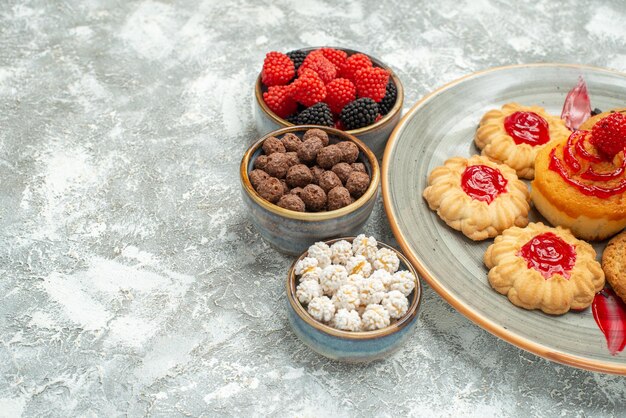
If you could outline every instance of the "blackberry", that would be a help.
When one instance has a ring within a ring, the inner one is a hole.
[[[294,64],[296,72],[297,71],[309,53],[308,51],[296,50],[289,52],[286,54],[292,61]]]
[[[340,115],[340,119],[344,128],[347,130],[351,130],[364,127],[374,123],[379,113],[379,108],[377,103],[370,98],[360,98],[346,105],[342,110]]]
[[[287,122],[291,123],[295,125],[296,125],[299,123],[297,122],[299,114],[297,113],[295,113],[286,117]]]
[[[598,108],[594,108],[591,112],[591,116],[594,116],[599,114],[602,113],[602,110]]]
[[[392,109],[395,104],[397,97],[397,89],[394,82],[390,79],[387,84],[386,91],[385,95],[379,104],[379,107],[381,115],[385,115]]]
[[[301,125],[319,125],[333,127],[334,123],[331,111],[329,107],[326,103],[320,102],[306,109],[299,113],[296,119],[296,124]]]

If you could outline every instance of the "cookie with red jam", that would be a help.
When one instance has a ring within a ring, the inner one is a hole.
[[[476,241],[494,237],[512,226],[524,226],[528,224],[529,201],[530,197],[527,186],[518,178],[514,170],[505,165],[495,163],[484,157],[476,155],[469,158],[455,157],[447,160],[444,165],[436,168],[429,174],[428,185],[422,194],[432,210],[436,212],[443,221],[454,229],[460,231],[469,238]]]
[[[586,308],[592,303],[595,294],[603,288],[605,283],[605,275],[600,265],[596,260],[596,254],[592,246],[586,242],[578,239],[568,230],[560,227],[553,228],[540,223],[531,223],[525,228],[512,227],[496,238],[493,244],[488,247],[483,259],[489,271],[488,280],[493,289],[499,293],[507,296],[512,304],[530,310],[538,309],[548,314],[559,315],[572,310],[581,310]]]

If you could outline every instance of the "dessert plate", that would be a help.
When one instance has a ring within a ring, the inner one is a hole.
[[[479,153],[473,142],[474,133],[481,117],[486,111],[509,102],[540,105],[553,114],[560,115],[566,94],[577,82],[580,75],[586,80],[593,108],[606,109],[623,107],[626,102],[626,75],[609,70],[585,66],[554,64],[533,64],[496,68],[472,74],[444,86],[422,99],[406,114],[389,139],[383,161],[382,186],[385,209],[395,236],[404,252],[431,287],[457,310],[491,333],[516,346],[553,361],[590,370],[626,375],[626,350],[611,356],[604,335],[596,324],[590,309],[577,313],[571,312],[561,316],[550,316],[537,311],[528,311],[512,305],[507,298],[491,289],[487,279],[487,270],[482,261],[485,250],[494,241],[472,242],[461,233],[450,228],[431,211],[422,197],[431,170],[453,156],[467,157]],[[533,209],[530,220],[547,222]],[[599,257],[606,243],[602,242],[595,245]]]

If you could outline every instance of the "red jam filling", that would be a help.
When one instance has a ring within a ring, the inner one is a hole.
[[[504,118],[504,126],[508,135],[511,136],[516,144],[527,144],[534,146],[545,144],[550,141],[549,130],[549,125],[545,119],[533,112],[516,112]]]
[[[474,165],[466,168],[463,173],[461,179],[461,185],[464,192],[473,199],[486,202],[489,204],[502,193],[506,191],[506,187],[508,182],[503,176],[500,171],[485,165]]]
[[[595,321],[606,338],[607,344],[609,351],[612,355],[616,355],[626,347],[626,305],[615,293],[612,289],[606,288],[595,295],[592,305],[592,310]]]
[[[576,252],[574,246],[566,242],[552,232],[547,232],[538,235],[533,238],[520,249],[518,255],[525,259],[527,263],[527,267],[534,269],[541,273],[546,280],[557,274],[569,279],[571,269],[574,267],[576,259]]]
[[[626,178],[617,181],[626,174],[626,158],[623,158],[620,164],[611,169],[606,169],[607,163],[600,156],[589,151],[586,146],[589,142],[591,135],[589,131],[576,131],[570,135],[563,149],[563,158],[562,162],[556,155],[556,149],[552,149],[550,155],[549,168],[559,174],[565,182],[575,187],[583,194],[603,198],[608,198],[614,195],[626,192]],[[582,180],[587,180],[597,184],[589,184]],[[602,170],[598,170],[598,165],[602,166]],[[605,183],[599,185],[596,183]]]

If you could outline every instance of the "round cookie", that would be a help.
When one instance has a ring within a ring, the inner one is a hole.
[[[495,163],[482,156],[474,155],[468,159],[461,157],[450,158],[441,166],[435,168],[428,177],[428,187],[424,190],[423,195],[431,210],[436,211],[439,217],[452,228],[460,231],[470,239],[477,241],[495,237],[511,226],[523,227],[528,224],[530,194],[527,187],[517,176],[514,170],[505,165]]]
[[[617,295],[626,303],[626,230],[610,240],[603,252],[602,261],[602,270],[603,268],[607,280]]]
[[[485,252],[483,262],[489,270],[488,279],[492,288],[499,293],[507,296],[510,302],[519,307],[530,310],[539,309],[545,313],[553,315],[561,315],[571,310],[581,310],[590,306],[596,293],[604,287],[605,276],[600,265],[596,260],[596,254],[592,246],[586,242],[579,240],[567,229],[559,227],[554,228],[540,223],[530,223],[525,228],[511,227],[498,236]]]
[[[495,162],[503,163],[514,169],[518,177],[533,180],[535,172],[535,160],[537,153],[550,144],[567,138],[571,132],[566,126],[564,121],[558,117],[549,114],[542,108],[538,106],[522,106],[516,103],[507,103],[502,108],[488,111],[482,118],[475,135],[476,146],[482,150],[482,155]]]

